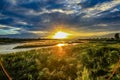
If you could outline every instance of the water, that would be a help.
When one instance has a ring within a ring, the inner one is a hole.
[[[14,44],[10,44],[0,45],[0,54],[5,54],[18,52],[22,51],[26,51],[34,49],[38,48],[36,49],[44,48],[53,47],[53,46],[39,47],[29,48],[25,48],[13,49],[14,48],[18,46],[25,44],[23,43],[18,43]]]
[[[12,49],[17,46],[21,45],[23,44],[17,43],[15,44],[8,44],[0,45],[0,54],[4,54],[17,52],[22,51],[26,51],[27,49]],[[28,50],[29,50],[30,49],[28,49]]]
[[[0,44],[0,54],[16,53],[15,52],[20,52],[20,51],[28,51],[28,50],[36,49],[37,48],[37,49],[41,49],[41,48],[55,47],[58,46],[59,44],[54,46],[46,46],[46,47],[34,47],[34,48],[20,48],[20,49],[13,49],[14,47],[20,46],[20,45],[23,45],[24,43],[4,44],[2,45]],[[69,45],[69,44],[65,44],[65,45]],[[76,44],[72,44],[72,45],[76,45]],[[71,45],[71,44],[70,45]]]

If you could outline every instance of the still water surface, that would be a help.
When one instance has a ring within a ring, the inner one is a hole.
[[[30,48],[17,49],[12,49],[15,47],[23,44],[24,43],[20,44],[22,43],[16,43],[14,44],[3,44],[1,45],[0,43],[0,54],[4,54],[17,52],[22,51],[30,50]]]
[[[52,47],[54,47],[62,45],[63,47],[64,44],[59,44],[54,46],[51,46],[41,47],[27,48],[13,49],[14,47],[19,46],[25,44],[23,43],[16,43],[12,44],[0,44],[0,54],[5,54],[18,52],[22,51],[26,51],[34,49],[38,48],[36,49],[38,49]],[[75,45],[77,44],[73,44],[71,45]],[[69,44],[65,44],[66,45],[67,45]]]

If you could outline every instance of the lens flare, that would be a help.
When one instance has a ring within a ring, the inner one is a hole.
[[[64,46],[66,45],[61,43],[56,45],[59,47]]]
[[[67,37],[71,34],[64,32],[60,31],[56,33],[55,34],[53,37],[55,39],[62,39],[69,38]]]

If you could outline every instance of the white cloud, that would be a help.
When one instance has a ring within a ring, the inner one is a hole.
[[[9,28],[7,29],[16,30],[21,30],[21,28],[14,27],[6,25],[1,25],[0,23],[0,29]]]
[[[0,29],[0,35],[4,35],[13,34],[18,34],[18,31],[10,30],[4,30]]]
[[[72,14],[75,12],[73,10],[69,10],[57,9],[48,10],[46,9],[41,10],[43,11],[37,12],[33,10],[28,10],[30,11],[25,14],[30,15],[37,15],[35,16],[44,14],[48,13],[49,15],[50,13],[54,13],[59,12],[57,13],[69,14],[67,15]]]
[[[16,28],[11,26],[5,25],[1,25],[0,23],[0,35],[15,34],[16,34],[20,33],[17,31],[22,29],[20,28]],[[7,28],[7,29],[6,30],[6,28]]]
[[[65,0],[64,3],[64,9],[69,10],[75,11],[73,12],[76,13],[80,12],[80,11],[82,7],[79,5],[77,4],[82,3],[87,0]]]
[[[23,21],[19,21],[16,23],[23,25],[28,25],[28,23]]]
[[[111,12],[116,12],[120,11],[120,10],[116,8],[110,11]]]
[[[30,33],[37,34],[45,34],[49,32],[45,31],[29,31]]]
[[[109,25],[107,24],[96,24],[98,25],[93,25],[95,26],[106,27]]]
[[[66,4],[77,4],[85,1],[87,0],[66,0],[64,1],[68,3]]]
[[[114,0],[114,1],[103,3],[97,5],[91,8],[88,8],[82,11],[82,12],[86,14],[86,15],[82,17],[84,18],[97,17],[101,16],[103,14],[100,14],[101,12],[109,10],[115,7],[115,6],[120,4],[120,0]]]
[[[0,23],[0,28],[14,28],[12,26],[2,25]]]
[[[44,23],[48,23],[52,20],[48,19],[43,19],[42,22]]]

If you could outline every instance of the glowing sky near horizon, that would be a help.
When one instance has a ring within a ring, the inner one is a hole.
[[[51,33],[56,26],[56,28],[60,25],[68,25],[63,27],[66,29],[71,30],[80,34],[78,35],[83,37],[88,36],[95,36],[95,34],[100,35],[108,34],[109,33],[120,32],[120,0],[0,0],[0,38],[1,36],[4,37],[4,36],[11,37],[19,37],[24,38],[28,37],[32,38],[41,37],[45,37],[51,34]]]

